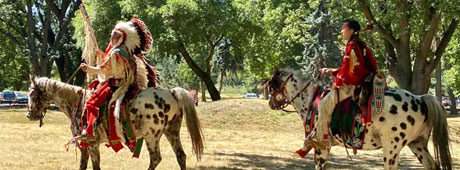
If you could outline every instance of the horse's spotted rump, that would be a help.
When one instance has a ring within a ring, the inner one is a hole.
[[[384,94],[386,96],[391,96],[395,99],[394,100],[398,101],[402,101],[402,96],[401,98],[400,94],[397,93],[390,90],[391,91],[385,91]]]
[[[404,147],[407,143],[407,140],[404,140],[402,144]]]
[[[161,111],[157,114],[159,114],[159,117],[163,118],[164,117],[164,113]]]
[[[411,107],[414,112],[417,112],[418,110],[418,106],[414,99],[412,99],[411,102]]]
[[[129,111],[133,114],[137,114],[138,110],[137,108],[133,108]]]
[[[164,126],[167,126],[168,122],[168,115],[165,115],[164,122]]]
[[[396,137],[394,138],[395,142],[399,142],[400,138],[399,140],[399,137]]]
[[[143,106],[147,109],[154,109],[154,108],[153,104],[147,103]]]
[[[395,127],[390,128],[393,130],[391,131],[397,131],[397,128]]]
[[[413,126],[415,123],[415,119],[410,115],[407,116],[407,121]]]
[[[404,139],[406,135],[404,134],[406,133],[400,132],[400,135],[401,139]]]
[[[405,130],[407,127],[407,125],[403,122],[401,122],[400,125],[401,128]]]
[[[397,114],[397,107],[394,105],[393,104],[390,108],[390,111],[389,112],[393,114]]]
[[[151,115],[149,114],[145,116],[147,117],[145,118],[150,119],[151,117]]]
[[[380,122],[384,122],[385,120],[385,118],[384,117],[380,117],[379,120]]]
[[[420,105],[421,114],[425,117],[424,122],[426,122],[428,117],[427,118],[428,110],[427,105],[426,104],[423,100]]]
[[[176,101],[178,101],[178,98],[175,93],[175,90],[171,90],[171,92],[170,90],[171,94],[175,100]]]
[[[165,104],[164,107],[164,113],[168,113],[169,112],[171,108],[169,104]]]
[[[405,102],[404,103],[402,106],[403,111],[407,112],[408,110],[408,104],[409,103]]]
[[[158,124],[159,123],[159,119],[157,115],[155,114],[153,114],[153,118],[154,124]]]

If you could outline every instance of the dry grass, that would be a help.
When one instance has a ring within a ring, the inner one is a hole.
[[[187,162],[189,169],[305,169],[313,169],[314,165],[310,156],[306,160],[293,157],[292,151],[301,146],[303,137],[301,124],[296,115],[273,111],[268,108],[266,101],[259,100],[230,99],[217,102],[200,103],[198,108],[200,118],[203,124],[205,137],[205,154],[201,162],[197,162],[191,152],[190,139],[184,126],[181,135],[185,151],[188,155]],[[24,114],[25,110],[0,110],[0,169],[77,169],[78,165],[77,153],[73,147],[66,153],[64,145],[70,138],[69,120],[60,112],[49,112],[42,128],[38,128],[38,122],[27,121]],[[334,147],[332,153],[332,159],[329,166],[333,169],[383,169],[381,151],[360,151],[357,156],[353,156],[353,161],[348,160],[345,151],[342,147]],[[148,154],[144,148],[140,159],[132,159],[129,151],[125,149],[117,153],[101,145],[102,169],[146,169],[148,165]],[[449,118],[451,130],[455,169],[459,169],[460,151],[459,145],[460,137],[460,118]],[[166,140],[162,138],[161,147],[163,159],[158,168],[162,170],[178,169],[174,154]],[[402,169],[421,169],[421,167],[407,148],[402,151]]]

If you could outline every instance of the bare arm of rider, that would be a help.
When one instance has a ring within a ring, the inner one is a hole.
[[[110,54],[109,56],[104,62],[99,65],[95,66],[90,66],[85,63],[83,63],[79,66],[81,67],[83,71],[87,72],[89,74],[97,74],[101,72],[104,73],[111,73],[111,64],[112,62],[116,62],[115,60],[119,59],[126,60],[125,58],[116,56],[119,55],[119,49],[113,49]]]

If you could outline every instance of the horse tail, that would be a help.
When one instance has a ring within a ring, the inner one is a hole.
[[[182,112],[185,112],[186,123],[188,131],[190,135],[192,142],[192,149],[196,156],[197,160],[201,160],[201,157],[203,153],[204,146],[203,142],[204,138],[202,133],[201,126],[195,107],[195,101],[189,96],[188,91],[182,88],[177,87],[173,89],[173,94],[177,97],[180,108]]]
[[[429,119],[429,123],[430,123],[433,129],[432,134],[432,140],[433,144],[436,163],[441,169],[452,170],[452,161],[450,149],[449,138],[447,118],[446,117],[447,113],[441,105],[434,96],[428,95],[424,95],[426,96],[422,96],[422,99],[425,103],[427,107],[427,115]]]

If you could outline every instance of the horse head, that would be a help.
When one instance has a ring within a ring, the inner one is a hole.
[[[269,104],[272,109],[278,110],[283,109],[304,93],[307,93],[307,98],[311,98],[313,94],[317,87],[311,80],[306,80],[302,79],[300,74],[292,70],[288,69],[276,69],[273,73],[272,77],[270,79],[267,83],[267,87],[271,96],[269,100]],[[302,96],[303,100],[306,98]]]
[[[50,101],[50,98],[46,92],[46,88],[43,82],[42,78],[37,78],[34,76],[30,76],[30,79],[31,83],[29,89],[28,98],[29,96],[27,118],[34,121],[38,120],[42,120],[44,117],[44,113],[45,113]]]

